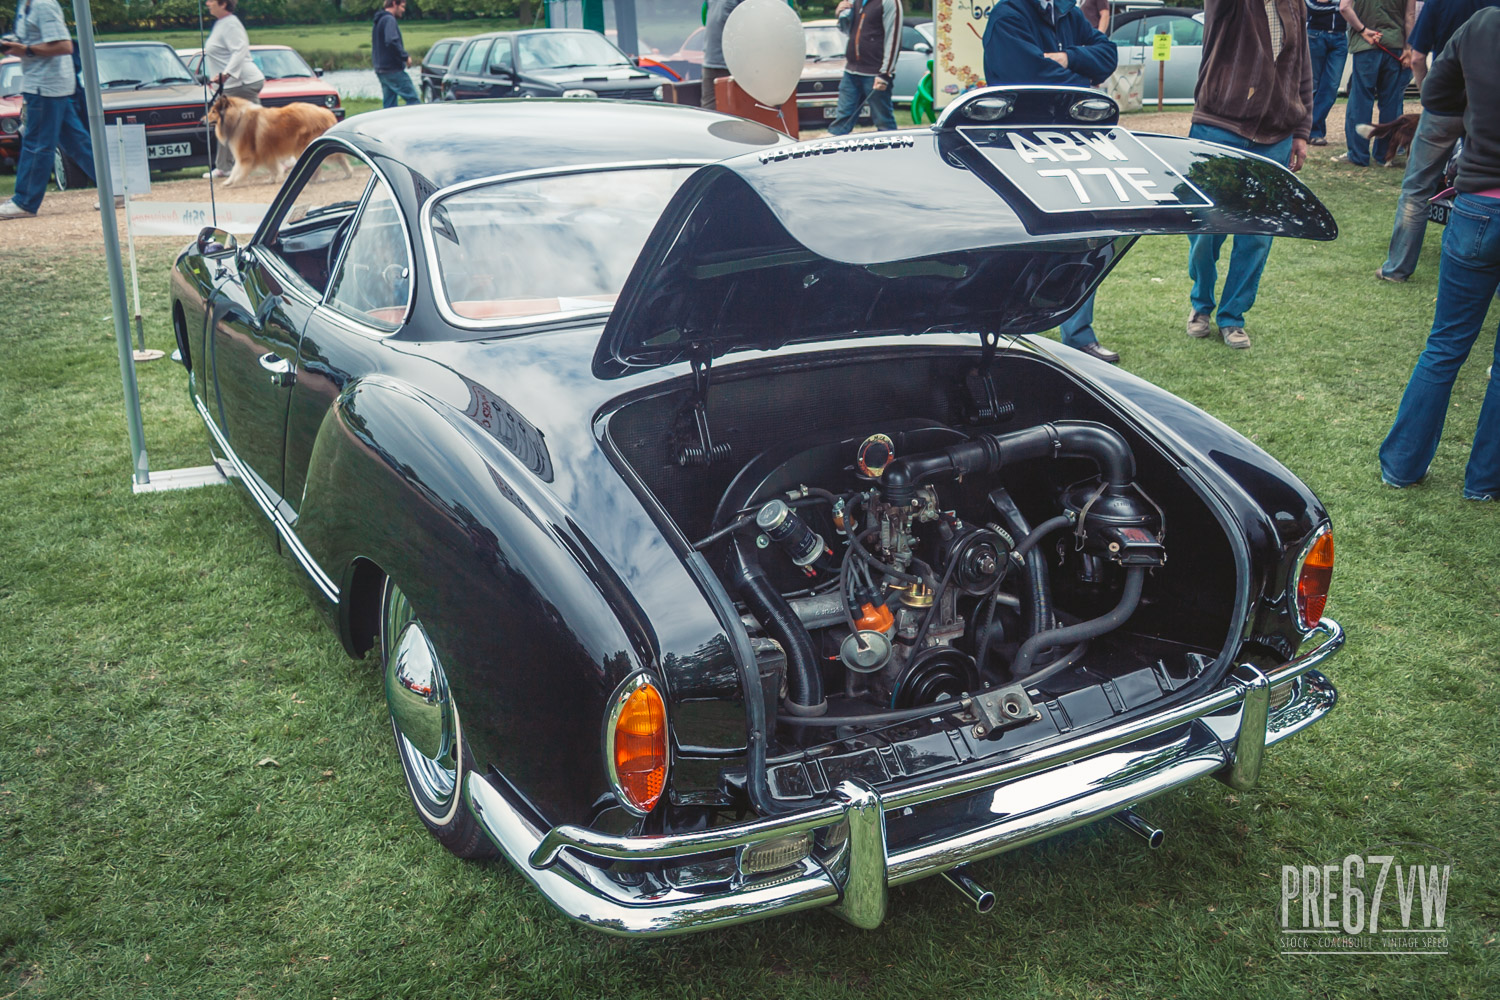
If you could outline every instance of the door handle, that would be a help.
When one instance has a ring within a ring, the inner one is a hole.
[[[283,359],[273,352],[259,356],[258,361],[263,369],[271,373],[271,383],[278,387],[291,387],[295,382],[295,362],[288,359]]]

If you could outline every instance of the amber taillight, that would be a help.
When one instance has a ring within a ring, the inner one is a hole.
[[[1331,532],[1326,526],[1317,534],[1300,562],[1296,578],[1296,610],[1302,629],[1311,630],[1322,619],[1329,591],[1334,561],[1334,544]]]
[[[639,675],[623,687],[606,726],[607,757],[616,791],[626,806],[634,812],[646,814],[657,804],[665,788],[669,757],[666,713],[663,698],[655,685],[645,675]]]

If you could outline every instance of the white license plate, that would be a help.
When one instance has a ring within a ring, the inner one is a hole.
[[[825,105],[822,109],[822,117],[827,120],[833,120],[836,116],[836,105]]]
[[[182,142],[147,146],[148,159],[161,159],[192,155],[191,143]]]
[[[1171,208],[1211,208],[1211,199],[1134,136],[1120,126],[1068,126],[1053,128],[1029,126],[963,126],[957,130],[997,168],[1035,207],[1046,213]]]

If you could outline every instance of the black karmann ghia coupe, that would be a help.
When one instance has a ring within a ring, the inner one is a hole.
[[[1327,512],[1306,485],[1246,439],[1167,391],[1029,334],[1067,318],[1141,234],[1245,232],[1330,240],[1337,230],[1326,208],[1280,164],[1197,140],[1126,132],[1112,102],[1091,91],[1039,88],[978,90],[955,101],[933,128],[797,143],[754,123],[678,106],[536,101],[391,110],[347,119],[311,145],[248,244],[209,229],[178,258],[170,286],[179,349],[214,451],[267,518],[351,655],[378,649],[397,752],[418,817],[446,848],[465,858],[503,854],[568,917],[619,934],[674,934],[826,905],[861,928],[881,923],[891,886],[942,873],[986,906],[965,864],[1109,815],[1159,839],[1128,807],[1205,775],[1248,787],[1267,747],[1323,717],[1337,697],[1319,668],[1344,642],[1340,626],[1323,616],[1334,555]],[[354,178],[320,169],[333,156],[349,160]]]

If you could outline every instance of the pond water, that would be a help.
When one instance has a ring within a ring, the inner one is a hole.
[[[358,70],[334,70],[325,72],[322,79],[336,89],[342,98],[380,98],[382,94],[379,82],[372,68]],[[420,79],[419,70],[414,67],[408,70],[414,85],[420,92]]]

